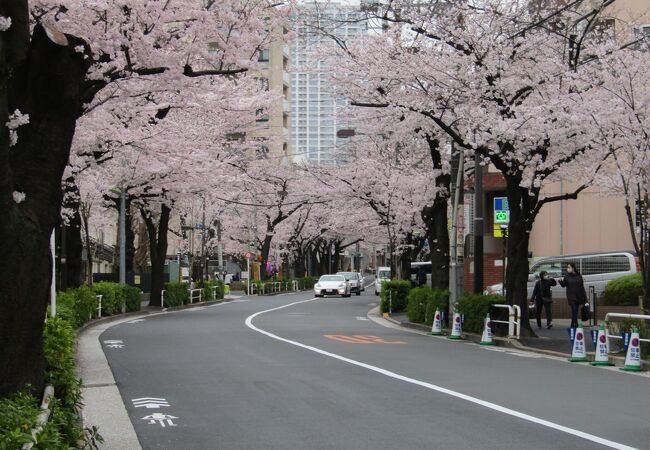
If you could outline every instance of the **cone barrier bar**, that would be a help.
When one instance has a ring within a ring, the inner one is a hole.
[[[570,359],[569,357],[569,362],[589,362],[586,353],[584,329],[580,321],[576,329],[575,336],[573,343],[572,354]]]
[[[604,325],[601,324],[599,327],[595,347],[595,355],[594,360],[590,365],[599,366],[613,366],[614,364],[609,361],[609,348],[607,339],[606,335],[607,333]]]
[[[442,328],[442,319],[441,314],[439,309],[437,308],[435,312],[431,332],[430,334],[436,336],[443,335]]]
[[[447,339],[458,340],[464,339],[462,337],[462,327],[461,316],[458,311],[454,311],[453,315],[452,330],[451,335]]]
[[[609,323],[613,318],[626,318],[646,320],[650,320],[650,315],[631,314],[617,313],[607,313],[605,317],[605,324]],[[616,339],[623,340],[622,336],[613,335],[609,333],[609,329],[607,326],[606,331],[606,336],[607,340],[608,350],[609,352],[609,339]],[[650,344],[650,339],[639,338],[639,342],[649,342]]]
[[[641,359],[639,331],[636,327],[633,327],[626,355],[624,367],[620,368],[620,370],[634,372],[638,372],[642,371],[641,364]]]
[[[492,337],[491,322],[489,312],[484,320],[484,327],[482,336],[480,344],[481,345],[489,346],[494,344]]]

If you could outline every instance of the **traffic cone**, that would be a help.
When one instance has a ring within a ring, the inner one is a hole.
[[[460,313],[456,310],[454,310],[453,317],[452,326],[452,330],[451,334],[448,339],[458,340],[462,339],[462,326],[461,317]]]
[[[492,337],[491,322],[490,317],[488,312],[484,321],[484,327],[480,345],[484,345],[489,346],[494,345],[494,343]]]
[[[627,351],[625,362],[625,366],[620,369],[624,371],[637,372],[642,371],[640,359],[640,343],[639,332],[637,328],[633,327]]]
[[[580,322],[576,330],[575,337],[574,339],[571,358],[568,360],[571,362],[589,362],[589,361],[586,355],[584,328]]]
[[[595,356],[594,361],[590,364],[596,366],[613,366],[614,364],[609,361],[608,353],[609,353],[608,348],[607,337],[606,333],[605,326],[601,324],[599,328],[596,341]]]
[[[434,336],[443,335],[442,329],[442,325],[441,314],[438,308],[437,308],[435,312],[434,318],[431,331],[431,335],[436,335]]]

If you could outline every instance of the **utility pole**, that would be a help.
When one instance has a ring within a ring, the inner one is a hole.
[[[120,284],[126,284],[126,226],[125,222],[126,196],[124,185],[121,186],[120,193],[120,204],[119,225],[120,247],[119,279]]]
[[[55,243],[56,239],[55,235],[56,233],[56,226],[52,232],[50,239],[50,247],[52,263],[52,276],[50,290],[50,296],[51,306],[50,313],[51,317],[56,317],[56,252],[56,247]]]
[[[462,147],[459,152],[456,179],[454,189],[454,197],[452,211],[451,247],[450,268],[450,290],[448,315],[450,315],[458,299],[458,265],[457,244],[458,230],[457,232],[458,212],[458,208],[460,200],[460,188],[463,181],[464,169],[464,153]],[[454,146],[452,143],[452,159],[454,151]]]
[[[483,186],[482,179],[483,173],[481,163],[481,154],[475,153],[474,178],[474,246],[473,250],[474,258],[474,293],[482,293],[484,280],[483,271],[484,266],[483,241],[484,226],[483,209]]]
[[[222,274],[224,270],[223,263],[223,254],[222,237],[222,233],[221,222],[219,219],[217,222],[217,229],[218,251],[218,264],[220,276]]]
[[[206,280],[207,276],[206,277],[207,271],[207,264],[205,240],[206,225],[205,220],[205,196],[202,199],[202,221],[201,250],[202,264],[201,276],[202,280]]]

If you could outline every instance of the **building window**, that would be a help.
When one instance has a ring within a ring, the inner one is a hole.
[[[269,60],[269,49],[263,49],[258,52],[258,61],[261,62],[268,62]]]

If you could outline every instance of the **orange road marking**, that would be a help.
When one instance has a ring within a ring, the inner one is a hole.
[[[408,344],[403,341],[387,341],[382,338],[377,336],[365,335],[355,335],[351,336],[341,335],[322,335],[329,339],[337,341],[346,343],[363,344],[386,344],[397,345]]]

